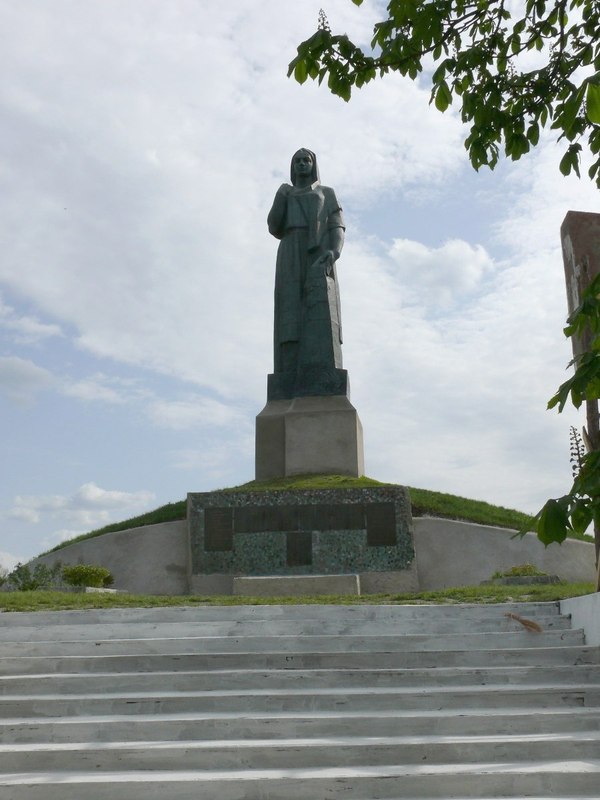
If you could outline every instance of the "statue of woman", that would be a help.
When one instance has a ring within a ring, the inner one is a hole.
[[[267,221],[269,232],[280,241],[277,254],[275,286],[274,353],[274,375],[270,378],[269,399],[280,399],[305,395],[346,394],[346,373],[342,370],[340,302],[335,265],[340,256],[344,241],[344,226],[342,211],[333,189],[320,184],[316,155],[304,147],[295,153],[291,162],[291,184],[284,183],[278,189]]]

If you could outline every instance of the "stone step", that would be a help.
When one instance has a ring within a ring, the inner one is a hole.
[[[96,771],[179,770],[219,770],[336,767],[361,766],[367,753],[370,766],[436,764],[473,764],[497,761],[508,762],[519,761],[525,752],[528,760],[541,762],[567,760],[575,751],[579,760],[596,758],[600,752],[600,730],[565,734],[525,735],[454,736],[451,740],[446,736],[362,737],[358,735],[307,739],[300,738],[253,740],[231,738],[211,741],[186,740],[154,742],[140,741],[118,741],[105,743],[35,744],[16,744],[0,745],[0,773],[20,771],[36,773],[92,770]]]
[[[6,642],[2,644],[3,655],[77,655],[103,652],[108,654],[129,653],[147,653],[190,652],[202,653],[279,652],[342,652],[405,651],[410,650],[427,651],[440,649],[442,634],[424,634],[396,635],[392,633],[388,636],[316,635],[291,634],[276,636],[217,636],[136,638],[75,641],[53,639],[28,642]],[[517,648],[538,648],[562,646],[579,646],[584,644],[583,630],[575,630],[534,632],[524,629],[510,632],[443,634],[444,649],[457,650],[504,649]]]
[[[526,707],[531,709],[572,706],[597,707],[600,703],[600,683],[586,684],[533,684],[513,687],[487,685],[483,691],[481,686],[395,688],[289,689],[261,689],[199,692],[185,691],[95,693],[60,695],[13,695],[0,697],[0,719],[23,716],[72,716],[76,714],[105,714],[176,713],[186,711],[205,711],[256,712],[315,710],[329,711],[337,709],[360,710],[409,709]]]
[[[49,642],[57,638],[70,642],[113,639],[146,639],[261,636],[283,636],[290,633],[290,620],[255,620],[244,621],[227,620],[223,621],[187,622],[87,624],[52,626],[32,626],[0,628],[0,642]],[[451,634],[478,633],[492,633],[523,632],[523,625],[519,621],[508,617],[502,612],[493,617],[471,620],[444,618],[427,620],[419,619],[386,619],[302,620],[301,636],[339,635],[344,636],[368,636],[415,635],[422,634],[425,627],[429,635]],[[568,617],[555,615],[531,617],[544,631],[569,630],[570,622]]]
[[[380,668],[426,668],[472,666],[483,667],[491,665],[526,666],[598,664],[600,660],[600,647],[573,646],[509,648],[467,650],[438,649],[426,650],[377,650],[347,653],[343,652],[247,652],[211,653],[186,652],[176,640],[162,640],[163,652],[147,653],[144,646],[141,653],[106,654],[112,648],[110,642],[100,642],[89,647],[78,643],[72,646],[58,642],[48,644],[41,655],[26,655],[27,645],[14,646],[14,652],[22,655],[0,657],[0,675],[49,673],[160,671],[249,669],[287,669],[291,670],[310,669],[369,668],[375,664]],[[137,644],[129,647],[129,652],[141,649]],[[79,654],[67,654],[72,649],[77,650]],[[438,648],[445,643],[440,638]],[[10,646],[3,646],[4,653]]]
[[[390,604],[372,605],[365,604],[339,605],[301,604],[297,605],[254,605],[210,606],[204,605],[146,608],[128,608],[42,612],[0,613],[0,628],[20,628],[24,626],[42,627],[78,624],[84,625],[124,623],[195,622],[206,620],[226,620],[238,622],[257,619],[276,620],[334,620],[414,619],[430,621],[440,619],[454,620],[458,618],[465,620],[496,618],[507,613],[514,613],[527,618],[539,616],[559,615],[559,603],[554,601],[521,603],[440,605],[415,604],[411,605]]]
[[[578,707],[537,708],[534,715],[529,708],[470,708],[466,714],[465,709],[350,711],[271,712],[267,713],[184,712],[179,714],[151,714],[91,716],[77,715],[52,718],[35,716],[0,720],[0,743],[50,743],[132,741],[163,742],[184,740],[208,740],[233,738],[256,739],[282,739],[297,736],[301,738],[355,735],[364,737],[421,735],[442,736],[452,740],[455,736],[477,736],[521,734],[538,734],[542,737],[554,734],[600,730],[600,708]]]
[[[7,697],[13,694],[28,695],[62,695],[113,692],[117,677],[119,692],[145,693],[162,692],[167,685],[172,692],[264,689],[277,690],[307,687],[311,689],[370,687],[430,687],[545,684],[554,685],[567,683],[592,684],[600,680],[600,671],[597,664],[573,666],[491,667],[482,668],[452,667],[401,669],[273,670],[188,671],[120,672],[65,674],[58,673],[0,676],[0,696]]]
[[[0,797],[4,800],[78,800],[85,796],[96,800],[113,800],[117,797],[129,800],[213,800],[259,800],[303,800],[315,798],[354,800],[407,800],[421,798],[503,798],[598,797],[598,784],[600,777],[600,761],[574,759],[542,762],[529,761],[468,764],[399,765],[259,770],[195,771],[79,772],[75,771],[31,774],[13,773],[0,776]]]

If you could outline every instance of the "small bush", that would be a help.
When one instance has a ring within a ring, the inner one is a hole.
[[[492,578],[515,577],[522,577],[545,576],[548,574],[538,569],[535,565],[529,564],[523,564],[521,565],[517,565],[503,572],[495,572]]]
[[[6,585],[13,590],[22,591],[30,591],[51,589],[59,586],[61,580],[62,566],[60,561],[51,568],[44,564],[37,564],[32,571],[28,564],[18,563],[14,569],[6,579]]]
[[[62,571],[62,578],[67,585],[78,587],[91,587],[100,588],[109,586],[114,582],[114,578],[107,568],[97,565],[78,564],[65,566]]]

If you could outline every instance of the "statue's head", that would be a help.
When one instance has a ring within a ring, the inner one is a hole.
[[[300,148],[292,157],[290,171],[291,183],[296,186],[298,174],[310,174],[310,184],[320,181],[317,160],[315,153],[305,148]],[[307,172],[310,167],[310,173]]]

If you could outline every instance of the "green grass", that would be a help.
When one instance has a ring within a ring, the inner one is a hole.
[[[530,526],[532,517],[522,512],[450,494],[409,487],[413,516],[433,516],[516,530],[525,530]],[[308,475],[264,481],[253,481],[234,487],[216,490],[226,492],[361,488],[391,486],[398,484],[383,483],[368,477],[355,478],[337,475]],[[177,502],[169,503],[147,513],[91,531],[59,544],[47,552],[53,552],[79,541],[110,533],[137,527],[186,519],[187,500]],[[572,533],[571,537],[592,542],[592,537]]]
[[[273,479],[262,481],[251,481],[224,491],[258,491],[326,489],[349,488],[364,488],[388,486],[395,486],[396,484],[384,483],[365,476],[358,478],[341,475],[302,475],[292,477]]]
[[[593,593],[593,583],[559,583],[561,584],[521,586],[473,586],[415,593],[365,595],[360,597],[344,595],[297,597],[276,597],[272,598],[229,596],[163,596],[123,594],[91,594],[50,591],[10,592],[0,593],[0,610],[7,612],[14,612],[139,607],[264,605],[283,604],[288,605],[321,604],[414,604],[493,603],[539,601],[553,601]]]
[[[420,489],[410,488],[411,503],[413,516],[435,516],[478,523],[491,526],[519,530],[530,525],[532,517],[522,512],[500,506],[495,506],[486,502],[469,499],[449,494]]]

